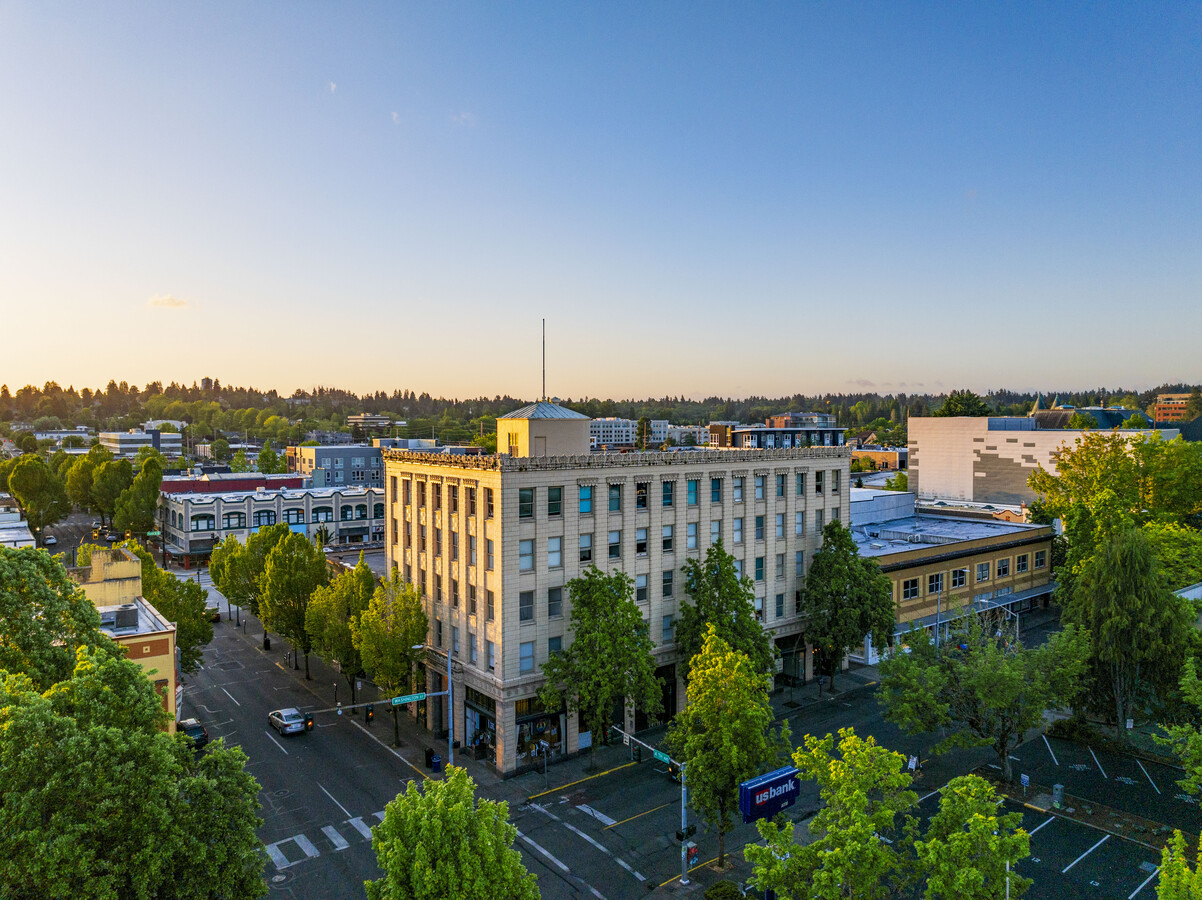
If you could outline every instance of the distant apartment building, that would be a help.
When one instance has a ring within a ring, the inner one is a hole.
[[[589,427],[590,449],[634,447],[638,442],[638,420],[613,417],[590,419]],[[673,425],[667,420],[649,420],[650,428],[647,444],[648,448],[658,448],[673,440],[677,446],[693,445],[704,446],[708,439],[708,427],[701,425]]]
[[[383,541],[385,525],[383,491],[378,486],[347,486],[339,488],[261,489],[248,491],[172,493],[160,494],[157,515],[168,555],[181,561],[187,567],[207,559],[215,546],[231,534],[242,542],[259,528],[280,523],[287,524],[292,531],[314,538],[320,529],[326,529],[329,544],[340,546]]]
[[[349,426],[357,426],[365,431],[382,431],[387,430],[394,424],[391,416],[362,413],[348,416],[345,423]]]
[[[1156,422],[1182,422],[1187,421],[1186,409],[1191,395],[1187,393],[1166,393],[1157,395],[1153,411],[1153,417]]]
[[[361,485],[380,486],[383,482],[381,451],[380,447],[363,444],[340,445],[299,446],[295,448],[295,456],[290,451],[287,455],[290,466],[295,465],[295,471],[304,476],[312,487],[340,487],[346,485]]]
[[[160,452],[168,458],[181,456],[183,451],[181,434],[174,432],[166,432],[155,429],[131,429],[125,432],[100,432],[99,443],[117,457],[133,458],[144,447],[150,447]]]
[[[1019,506],[1030,503],[1037,496],[1027,485],[1028,476],[1041,467],[1055,475],[1056,468],[1051,455],[1064,445],[1071,446],[1086,432],[1064,428],[1043,428],[1037,417],[911,417],[908,421],[908,481],[910,490],[921,500],[933,499]],[[1130,437],[1154,434],[1152,430],[1140,429],[1119,432]],[[1166,441],[1172,439],[1180,433],[1174,429],[1161,429],[1160,433]]]
[[[628,574],[654,646],[658,673],[664,682],[664,716],[671,717],[683,704],[684,686],[677,674],[676,625],[684,601],[684,560],[700,558],[711,544],[721,541],[753,584],[755,613],[781,650],[781,678],[803,682],[812,674],[812,657],[798,609],[798,592],[826,521],[847,519],[850,449],[836,446],[766,450],[704,450],[688,453],[588,452],[593,432],[588,418],[544,400],[498,418],[499,455],[453,458],[385,449],[388,564],[421,591],[430,621],[425,680],[431,691],[444,690],[448,654],[454,664],[454,709],[432,702],[425,713],[430,728],[446,729],[449,715],[470,752],[508,774],[533,766],[537,741],[547,742],[551,758],[587,748],[593,739],[577,716],[540,705],[541,665],[570,644],[571,599],[565,586],[591,565]],[[648,724],[643,712],[631,710],[625,725],[636,730]]]
[[[739,449],[784,449],[827,446],[843,446],[845,430],[837,425],[835,415],[826,413],[788,413],[769,417],[764,424],[734,424],[723,422],[714,422],[709,425],[709,446],[714,447],[727,447]]]

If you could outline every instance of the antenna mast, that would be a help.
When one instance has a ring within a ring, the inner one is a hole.
[[[545,317],[542,320],[542,395],[541,399],[545,402],[547,398],[545,382],[546,370],[546,353],[545,330]]]

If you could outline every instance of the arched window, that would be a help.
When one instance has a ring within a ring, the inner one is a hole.
[[[246,519],[245,512],[228,512],[223,514],[223,529],[242,529],[246,527]]]
[[[353,508],[349,505],[344,505],[340,507],[340,519],[343,521],[351,521],[353,514]]]
[[[367,519],[367,506],[364,504],[359,504],[355,506],[354,512],[355,514],[355,519]]]
[[[374,503],[372,518],[384,518],[384,508],[385,508],[383,503]]]
[[[276,512],[273,510],[259,510],[254,513],[254,523],[256,527],[264,527],[276,524]]]
[[[333,511],[332,507],[326,506],[321,506],[312,508],[312,522],[328,522],[333,521]]]
[[[300,508],[290,508],[284,510],[284,521],[288,524],[304,524],[304,510]]]
[[[200,514],[191,516],[191,529],[193,532],[202,531],[210,531],[215,529],[215,517],[210,514]]]

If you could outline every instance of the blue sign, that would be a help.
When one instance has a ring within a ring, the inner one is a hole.
[[[785,767],[741,783],[739,787],[739,807],[745,824],[759,819],[771,817],[794,804],[800,793],[800,782],[796,767]]]

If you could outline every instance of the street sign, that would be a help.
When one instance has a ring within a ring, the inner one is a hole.
[[[1126,726],[1127,730],[1133,730],[1134,722],[1132,718],[1127,718],[1126,722]]]
[[[770,817],[794,804],[800,794],[800,782],[797,776],[798,770],[794,767],[784,767],[741,783],[739,787],[739,807],[745,824],[759,819]]]
[[[1023,773],[1020,777],[1021,786],[1025,788],[1029,787],[1029,775]]]
[[[658,750],[653,750],[653,757],[658,761],[666,764],[670,763],[670,759],[668,755]]]
[[[161,531],[150,531],[146,533],[148,537],[156,537],[161,536]]]
[[[392,706],[398,706],[413,702],[420,701],[426,699],[426,692],[396,697],[392,698],[391,703]]]

